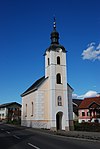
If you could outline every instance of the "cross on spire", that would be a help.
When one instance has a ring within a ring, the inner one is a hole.
[[[54,16],[54,20],[53,25],[54,30],[56,30],[56,18]]]

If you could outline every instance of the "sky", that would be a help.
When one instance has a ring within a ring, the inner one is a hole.
[[[50,46],[50,34],[53,29],[53,17],[56,16],[56,24],[57,30],[60,35],[60,44],[64,46],[68,52],[67,53],[67,70],[68,82],[74,90],[73,94],[73,98],[82,98],[92,96],[96,96],[100,91],[100,0],[39,0],[0,0],[0,104],[15,101],[21,104],[22,100],[20,95],[38,79],[44,75],[44,53],[46,49]]]

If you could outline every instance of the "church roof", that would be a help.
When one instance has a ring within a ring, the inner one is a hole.
[[[21,94],[21,98],[22,97],[38,89],[39,87],[48,77],[46,79],[45,76],[44,76],[39,79],[28,88],[25,92]]]
[[[37,90],[40,86],[40,84],[41,86],[44,81],[45,83],[45,80],[49,77],[45,78],[45,76],[42,77],[36,81],[34,81],[36,82],[32,84],[25,92],[21,94],[21,98],[22,97],[28,94]],[[73,88],[67,83],[67,84],[73,91]]]
[[[66,53],[66,49],[64,48],[65,47],[59,44],[54,43],[56,44],[52,44],[49,46],[50,47],[45,50],[48,51],[57,51],[60,47],[64,53],[65,51]]]
[[[59,42],[59,34],[56,29],[56,20],[54,17],[53,27],[53,31],[51,33],[51,42],[50,46],[45,50],[48,51],[59,51],[59,49],[62,49],[62,52],[66,52],[66,48],[65,50],[64,46],[60,45]]]
[[[74,90],[69,84],[68,82],[67,85],[73,92]]]
[[[12,102],[8,103],[2,104],[1,103],[0,108],[4,108],[10,106],[14,104],[16,104],[21,107],[21,104],[20,104],[16,102]]]

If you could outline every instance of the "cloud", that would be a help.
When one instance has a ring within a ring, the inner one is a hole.
[[[72,99],[77,99],[78,97],[78,95],[76,94],[72,94]]]
[[[97,45],[97,50],[100,50],[100,42],[98,46]]]
[[[87,49],[83,51],[82,56],[83,60],[87,60],[85,59],[90,60],[96,61],[94,60],[100,60],[100,42],[97,46],[96,43],[93,42],[89,44],[88,45]]]
[[[91,97],[95,97],[99,94],[95,91],[89,90],[91,91],[89,91],[82,95],[73,94],[72,97],[74,99],[82,99]]]
[[[91,91],[91,90],[87,92],[84,96],[84,98],[93,97],[97,96],[97,92],[95,91]]]

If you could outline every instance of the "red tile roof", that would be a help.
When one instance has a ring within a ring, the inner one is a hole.
[[[79,109],[85,109],[89,108],[89,107],[92,103],[96,103],[96,104],[100,105],[100,96],[98,97],[85,98],[81,103],[79,107]]]

